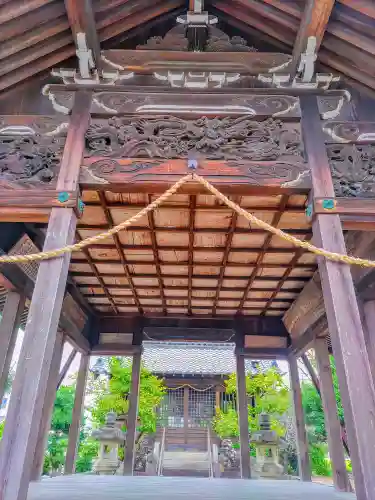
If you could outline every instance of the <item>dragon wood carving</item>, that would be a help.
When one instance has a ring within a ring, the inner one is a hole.
[[[59,138],[47,138],[35,136],[31,137],[9,136],[0,136],[0,180],[15,183],[40,183],[51,184],[56,178],[59,170],[60,158],[62,152],[65,139]]]
[[[216,160],[222,159],[235,160],[271,161],[286,157],[295,161],[303,163],[299,133],[295,130],[288,129],[280,120],[269,119],[258,122],[245,117],[235,118],[208,118],[204,117],[194,120],[186,120],[169,116],[151,117],[140,117],[124,118],[116,117],[100,121],[91,125],[86,134],[86,157],[96,156],[118,158],[190,158]]]
[[[352,145],[332,145],[327,147],[327,151],[330,162],[336,197],[364,197],[371,198],[375,197],[375,145]]]

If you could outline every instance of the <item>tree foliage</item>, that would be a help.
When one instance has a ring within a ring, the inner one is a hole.
[[[94,402],[90,411],[92,416],[93,422],[99,425],[103,425],[107,412],[114,411],[119,415],[128,413],[129,403],[128,398],[130,391],[131,382],[132,362],[126,358],[112,357],[107,359],[109,376],[109,381],[98,379],[93,388]],[[156,409],[160,404],[166,392],[165,386],[163,380],[154,375],[144,367],[142,365],[140,377],[140,386],[138,410],[138,414],[140,422],[139,430],[143,433],[152,433],[156,431],[156,426],[157,418]]]
[[[280,418],[283,416],[290,406],[290,399],[289,390],[284,382],[281,374],[275,368],[271,368],[265,371],[246,376],[246,390],[248,398],[253,404],[248,404],[248,411],[249,431],[252,432],[259,428],[258,420],[261,413],[266,412],[271,416],[271,427],[280,435],[285,434],[285,427]],[[218,410],[214,419],[213,425],[216,432],[221,438],[234,437],[239,435],[237,412],[234,403],[224,410]],[[237,390],[237,383],[236,374],[231,374],[226,383],[226,393],[235,397]]]

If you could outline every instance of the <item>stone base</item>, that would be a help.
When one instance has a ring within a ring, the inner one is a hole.
[[[95,474],[102,475],[112,475],[116,474],[117,469],[118,471],[119,464],[118,460],[99,459],[94,462],[93,466],[93,470]]]
[[[283,476],[283,468],[280,464],[274,463],[264,463],[260,465],[258,464],[254,464],[254,471],[260,478],[277,479],[282,478]]]

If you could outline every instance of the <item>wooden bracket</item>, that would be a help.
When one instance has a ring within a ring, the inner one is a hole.
[[[34,189],[30,190],[20,189],[0,189],[0,222],[34,222],[38,223],[48,222],[50,212],[52,207],[69,208],[73,208],[78,218],[82,216],[84,205],[76,191],[60,191],[49,189]]]
[[[311,223],[317,214],[328,215],[339,215],[344,228],[352,230],[361,229],[375,230],[375,199],[365,198],[331,198],[327,197],[321,198],[315,198],[311,197],[306,208],[306,216]]]

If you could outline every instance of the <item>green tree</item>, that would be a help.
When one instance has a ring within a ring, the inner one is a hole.
[[[289,389],[284,383],[282,376],[276,369],[272,368],[266,371],[253,374],[246,375],[246,390],[248,398],[253,404],[248,404],[248,411],[249,431],[252,432],[258,429],[258,425],[259,415],[264,412],[270,415],[272,428],[280,435],[285,434],[285,426],[281,419],[290,406],[290,400]],[[239,435],[237,412],[234,403],[224,410],[217,410],[213,424],[215,431],[221,438],[234,437]],[[231,374],[226,383],[226,394],[236,396],[237,386],[236,374]]]
[[[327,458],[327,437],[325,425],[324,414],[321,398],[312,382],[306,380],[302,385],[302,398],[309,445],[309,453],[313,472],[318,475],[322,475],[326,476],[331,474],[331,468]],[[330,361],[338,414],[341,423],[344,424],[344,416],[338,382],[334,359],[331,355]]]
[[[51,426],[49,433],[48,440],[43,469],[44,473],[53,472],[57,471],[63,466],[65,459],[65,455],[67,447],[69,429],[71,421],[75,394],[75,385],[70,386],[61,386],[57,392],[52,415]]]
[[[128,413],[129,402],[128,398],[130,390],[132,365],[131,360],[126,358],[112,357],[107,360],[108,365],[109,379],[108,381],[98,379],[94,385],[93,391],[94,397],[94,403],[90,410],[93,421],[96,425],[103,425],[107,412],[114,411],[119,415]],[[142,366],[140,377],[140,385],[138,415],[140,421],[139,428],[141,434],[155,432],[157,419],[156,409],[160,404],[166,392],[164,382]]]

